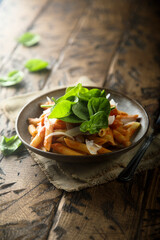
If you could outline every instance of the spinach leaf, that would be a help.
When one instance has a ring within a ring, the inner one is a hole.
[[[107,115],[109,115],[110,111],[110,105],[109,100],[103,97],[97,97],[99,98],[93,97],[88,101],[88,107],[89,115],[91,116],[95,114],[97,112],[102,111],[106,112]]]
[[[61,120],[65,122],[74,123],[81,123],[85,120],[83,120],[79,118],[73,114],[72,114],[68,116],[63,118],[58,118]]]
[[[66,88],[68,89],[68,91],[67,89],[65,95],[57,99],[56,103],[57,101],[57,103],[61,101],[69,98],[70,97],[77,96],[79,91],[81,90],[82,86],[82,84],[81,83],[77,84],[77,86],[73,87]]]
[[[69,116],[71,113],[71,108],[73,103],[67,100],[62,100],[64,101],[59,102],[55,105],[52,107],[52,111],[49,116],[48,118],[61,118]]]
[[[85,90],[84,92],[84,88],[85,89],[84,87],[82,92],[81,90],[78,95],[78,96],[81,100],[88,101],[93,97],[100,97],[101,95],[101,90],[97,89],[93,89],[89,90],[87,88],[88,91]]]
[[[78,101],[77,103],[72,106],[72,110],[75,115],[81,119],[85,120],[89,120],[89,116],[88,109],[86,103],[87,102],[82,101]]]
[[[23,44],[24,45],[28,47],[30,47],[36,44],[40,41],[40,36],[37,34],[35,34],[28,32],[24,33],[18,40],[18,42]]]
[[[13,153],[20,147],[22,143],[20,139],[19,139],[17,135],[13,136],[9,138],[8,138],[4,136],[3,135],[0,143],[0,149],[4,156],[5,156],[9,155]]]
[[[34,72],[39,71],[45,69],[46,69],[47,65],[48,67],[48,62],[44,61],[40,59],[31,59],[27,61],[25,65],[25,66],[30,72]]]
[[[83,122],[80,126],[80,131],[85,132],[89,132],[91,134],[97,133],[100,129],[105,128],[109,127],[108,126],[108,116],[105,111],[100,111],[91,116],[89,121],[87,121]]]
[[[6,77],[0,78],[0,85],[3,86],[12,86],[17,84],[22,81],[23,77],[24,77],[24,73],[21,71],[15,70],[13,71],[12,71],[9,73],[8,74]]]

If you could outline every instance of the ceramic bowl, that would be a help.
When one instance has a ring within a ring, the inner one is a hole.
[[[28,118],[35,118],[40,116],[42,112],[42,108],[40,108],[40,104],[44,103],[46,100],[46,96],[51,97],[58,98],[65,94],[65,88],[60,88],[55,90],[48,92],[36,98],[24,106],[20,112],[16,120],[16,130],[19,137],[25,146],[32,151],[39,155],[62,162],[66,162],[75,163],[75,162],[82,163],[92,162],[103,161],[119,156],[127,151],[129,151],[134,148],[137,144],[141,142],[148,130],[149,124],[149,119],[147,114],[143,107],[136,101],[121,93],[114,91],[110,89],[105,89],[107,94],[110,93],[110,99],[114,99],[114,101],[118,103],[118,109],[126,112],[131,115],[138,114],[140,119],[141,127],[134,136],[132,140],[132,144],[128,147],[122,149],[118,149],[110,153],[98,155],[73,156],[57,154],[59,153],[46,152],[36,148],[30,146],[31,137],[28,131]],[[91,89],[96,87],[87,87],[87,88]],[[103,88],[98,88],[101,89]]]

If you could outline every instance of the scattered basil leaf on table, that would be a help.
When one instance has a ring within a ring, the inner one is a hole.
[[[3,86],[12,86],[17,84],[22,81],[23,77],[24,77],[24,73],[22,71],[14,70],[15,71],[11,71],[10,74],[9,72],[7,76],[2,78],[1,76],[0,81],[0,85]]]
[[[34,72],[42,70],[47,68],[47,67],[49,63],[43,60],[39,59],[31,59],[27,61],[25,65],[25,66],[30,72]]]
[[[21,36],[20,37],[18,40],[18,42],[28,47],[30,47],[38,43],[39,43],[40,39],[40,36],[37,34],[32,33],[28,32],[25,33]]]
[[[66,122],[75,123],[81,123],[80,128],[81,132],[88,132],[92,134],[96,133],[102,128],[107,128],[108,126],[108,119],[111,109],[111,107],[109,101],[106,97],[106,93],[105,90],[100,91],[102,90],[95,88],[90,90],[84,87],[83,88],[81,83],[80,83],[76,85],[78,86],[67,88],[65,94],[61,97],[56,100],[55,101],[55,105],[51,108],[51,112],[49,116],[49,118],[57,118],[62,120]]]
[[[4,136],[3,135],[0,143],[0,149],[4,156],[10,155],[16,151],[21,145],[22,143],[18,136],[16,135],[13,136],[9,138],[8,138]]]

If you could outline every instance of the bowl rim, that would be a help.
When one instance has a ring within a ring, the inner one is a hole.
[[[136,146],[143,140],[147,133],[150,125],[150,121],[149,116],[146,110],[145,109],[137,100],[133,99],[127,95],[119,91],[113,90],[109,88],[102,87],[91,85],[83,85],[83,87],[91,88],[96,88],[108,91],[126,98],[140,107],[140,109],[142,109],[146,117],[147,121],[147,126],[143,134],[139,139],[139,140],[134,143],[133,142],[130,146],[118,149],[112,152],[102,154],[90,155],[66,155],[58,153],[50,152],[46,152],[40,149],[35,148],[28,144],[21,136],[18,129],[18,125],[21,115],[27,106],[31,104],[36,100],[40,99],[46,96],[46,95],[59,90],[64,90],[69,86],[63,87],[65,86],[55,88],[49,91],[44,92],[37,97],[34,98],[23,106],[19,112],[16,118],[15,125],[16,132],[18,136],[24,145],[32,151],[42,156],[44,156],[48,158],[56,160],[56,158],[58,159],[63,157],[66,158],[73,158],[80,159],[82,160],[83,158],[85,163],[85,159],[96,158],[102,156],[107,156],[105,157],[113,156],[124,153],[132,149]],[[68,85],[71,86],[75,86],[73,85]]]

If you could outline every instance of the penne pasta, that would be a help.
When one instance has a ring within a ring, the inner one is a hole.
[[[53,144],[52,144],[51,148],[55,151],[62,154],[67,155],[85,155],[81,153],[80,153],[69,148],[60,143],[55,143]]]
[[[45,133],[44,144],[44,148],[47,150],[45,151],[50,151],[52,142],[52,136],[48,136],[53,132],[53,125],[51,124],[49,119],[45,118],[45,123],[44,121],[45,127]]]
[[[42,131],[39,131],[37,135],[33,138],[30,144],[31,146],[36,148],[43,142],[45,134],[45,128],[44,127],[40,130]]]
[[[113,132],[114,137],[117,142],[125,146],[126,147],[130,145],[131,143],[128,138],[128,137],[123,135],[118,131],[114,129]]]
[[[31,124],[28,126],[28,130],[31,136],[34,137],[35,137],[37,133],[37,129],[36,129],[35,125]]]
[[[89,155],[109,153],[119,147],[127,147],[131,145],[131,138],[140,126],[141,124],[137,121],[138,115],[136,114],[131,115],[121,110],[117,109],[118,104],[113,99],[109,100],[104,90],[102,92],[98,89],[94,92],[87,90],[80,85],[79,86],[68,89],[63,97],[53,101],[54,97],[51,98],[47,97],[47,101],[41,105],[42,111],[41,116],[34,118],[29,118],[28,130],[31,136],[31,141],[30,145],[32,146],[48,152],[50,151],[68,155]]]

